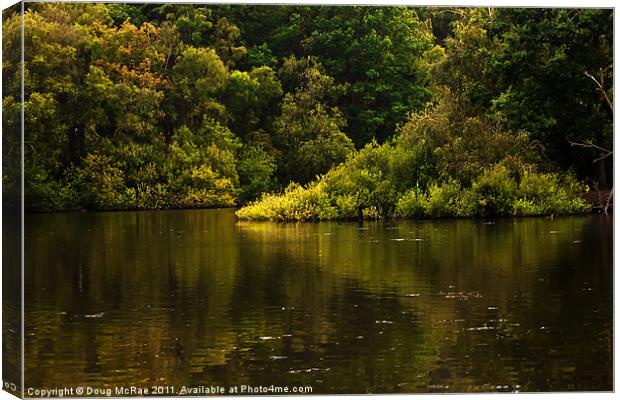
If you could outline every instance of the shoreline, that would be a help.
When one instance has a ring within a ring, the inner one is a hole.
[[[242,218],[235,216],[238,221],[249,222],[306,223],[327,222],[334,221],[348,222],[377,221],[384,222],[404,220],[452,220],[473,219],[498,218],[550,218],[596,214],[605,214],[604,210],[611,191],[609,190],[601,190],[582,193],[578,196],[591,205],[591,210],[585,213],[565,214],[559,214],[521,215],[523,216],[513,215],[479,216],[466,217],[458,216],[432,217],[404,217],[395,215],[387,219],[387,221],[382,218],[364,218],[361,220],[357,218],[340,218],[320,220],[282,220]],[[237,205],[219,207],[215,206],[195,207],[139,208],[121,208],[99,209],[76,209],[52,211],[43,211],[26,209],[24,214],[36,215],[49,214],[87,213],[120,212],[132,212],[198,210],[220,210],[229,209],[238,210],[248,205]],[[20,207],[10,206],[2,206],[2,212],[6,213],[20,211]],[[614,202],[612,193],[608,206],[608,214],[613,214]]]

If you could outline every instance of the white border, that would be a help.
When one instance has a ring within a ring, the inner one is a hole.
[[[487,6],[504,7],[542,7],[616,8],[616,0],[545,0],[541,1],[531,0],[522,1],[504,0],[455,1],[435,0],[414,1],[346,0],[269,0],[265,1],[231,0],[224,1],[206,0],[188,1],[180,0],[152,1],[126,0],[114,2],[129,3],[164,3],[245,4],[300,4],[351,5],[355,4],[372,5],[448,6],[476,6],[483,7]],[[470,399],[478,397],[491,400],[513,399],[515,395],[519,399],[554,399],[558,397],[570,400],[597,399],[610,399],[615,397],[615,393],[593,393],[589,392],[579,393],[543,393],[537,394],[525,393],[515,394],[511,393],[491,394],[442,394],[378,395],[372,397],[379,399],[435,399],[439,396],[448,396],[455,399]],[[620,240],[614,229],[614,359],[614,389],[618,385],[620,374],[615,362],[618,354],[618,349],[616,345],[616,336],[619,331],[618,314],[619,303],[615,288],[619,287],[619,274],[615,274],[615,250],[619,248]],[[0,6],[2,10],[18,2],[11,0],[0,0]],[[618,129],[618,115],[614,112],[614,150],[616,136]],[[16,398],[0,389],[0,400],[8,400]],[[614,184],[620,172],[619,163],[614,162]],[[619,20],[614,15],[614,38],[619,26]],[[618,78],[614,64],[614,88],[618,88]],[[616,60],[616,50],[619,43],[614,39],[614,60]],[[282,399],[275,396],[260,396],[261,399]],[[325,398],[334,396],[311,395],[310,398]],[[22,270],[22,306],[24,293],[23,280],[23,267]],[[347,398],[363,398],[368,396],[351,395]],[[245,399],[258,398],[248,396],[233,397]],[[2,295],[1,274],[0,276],[0,300]],[[617,222],[615,212],[613,217],[614,228]],[[0,73],[0,89],[2,86],[2,78]],[[2,346],[0,346],[0,360],[2,356]],[[0,51],[0,66],[2,63],[2,55]],[[2,248],[0,243],[0,261],[2,253]],[[2,144],[0,140],[0,155],[2,150]],[[0,44],[3,37],[0,31]],[[0,213],[0,226],[3,219]],[[0,121],[2,117],[2,112],[0,108]],[[102,1],[94,0],[100,2],[113,2],[111,1]],[[0,323],[0,338],[2,328]],[[297,398],[308,396],[293,396]],[[73,0],[68,0],[72,2],[81,2]]]

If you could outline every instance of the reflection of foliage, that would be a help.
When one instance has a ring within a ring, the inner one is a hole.
[[[149,382],[164,378],[171,384],[225,383],[228,376],[243,376],[243,384],[260,384],[273,379],[288,385],[303,383],[313,385],[315,393],[356,392],[496,391],[489,381],[525,391],[578,389],[607,391],[611,386],[612,282],[610,268],[581,268],[585,259],[591,265],[610,266],[612,262],[612,226],[601,218],[526,219],[497,221],[493,226],[470,220],[444,221],[405,221],[392,225],[369,222],[360,230],[358,224],[338,223],[300,224],[236,223],[232,211],[193,211],[36,215],[28,216],[28,231],[42,240],[26,241],[26,256],[27,288],[47,287],[55,290],[27,290],[26,331],[48,334],[26,336],[26,379],[35,386],[53,380],[85,384],[94,378],[87,367],[99,368],[97,375],[111,384]],[[82,317],[105,311],[101,318]],[[74,242],[74,252],[61,244]],[[62,361],[64,368],[49,368]],[[159,284],[144,286],[145,280]]]

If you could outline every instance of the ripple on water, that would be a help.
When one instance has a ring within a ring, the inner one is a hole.
[[[77,217],[38,216],[26,244],[27,264],[26,369],[31,386],[42,386],[47,382],[75,382],[94,386],[159,382],[162,377],[171,385],[218,383],[229,378],[253,384],[270,381],[290,385],[301,382],[317,382],[316,393],[384,392],[566,390],[570,387],[593,391],[612,389],[613,228],[599,219],[585,218],[504,220],[485,230],[476,221],[397,221],[398,230],[379,223],[297,224],[252,223],[237,225],[231,210],[197,210],[170,212],[115,213],[112,218],[93,213]],[[65,231],[80,237],[79,251],[58,251],[67,248]],[[540,239],[553,230],[558,231],[551,243]],[[581,252],[575,242],[588,241],[588,252]],[[419,245],[394,242],[429,240]],[[50,229],[64,234],[47,235]]]

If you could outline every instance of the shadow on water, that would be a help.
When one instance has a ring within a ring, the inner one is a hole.
[[[26,230],[26,386],[147,384],[312,385],[315,393],[382,393],[409,392],[612,390],[612,341],[613,253],[611,220],[601,216],[489,221],[402,221],[391,224],[365,223],[274,224],[237,222],[231,210],[160,211],[83,214],[28,215]]]

